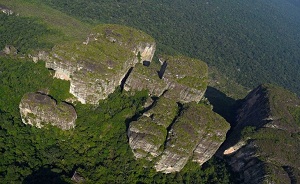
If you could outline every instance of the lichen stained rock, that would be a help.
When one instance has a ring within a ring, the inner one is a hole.
[[[171,91],[168,94],[169,98],[173,98],[182,103],[195,102],[199,102],[202,98],[205,92],[207,87],[208,69],[207,65],[203,62],[199,60],[182,56],[165,56],[160,60],[165,62],[162,65],[160,77],[164,80],[168,87],[168,91]]]
[[[146,159],[151,160],[155,157],[159,156],[162,152],[163,147],[167,136],[167,128],[172,122],[176,116],[178,112],[178,106],[175,101],[162,97],[156,101],[152,108],[144,113],[144,114],[135,121],[131,122],[128,130],[129,144],[136,158],[148,158]]]
[[[202,61],[186,57],[180,56],[172,57],[174,56],[164,56],[164,58],[161,58],[161,66],[151,62],[150,66],[145,66],[140,64],[135,67],[126,81],[124,87],[125,90],[140,90],[144,89],[148,90],[151,96],[161,96],[165,90],[169,93],[164,97],[172,99],[176,102],[186,103],[194,101],[199,102],[202,98],[206,89],[207,85],[207,77],[208,73],[207,69],[207,65]]]
[[[155,165],[155,169],[162,172],[166,173],[170,173],[180,171],[185,165],[190,158],[201,165],[212,157],[225,139],[229,126],[227,122],[220,116],[213,112],[209,108],[202,104],[190,103],[185,108],[181,114],[172,126],[167,138],[165,148],[159,160]]]
[[[26,93],[23,97],[20,103],[19,107],[22,120],[23,123],[38,127],[38,128],[42,128],[44,125],[49,124],[65,130],[71,129],[75,127],[75,122],[77,118],[76,112],[73,106],[63,102],[57,104],[55,100],[48,96],[43,94],[37,93]]]
[[[155,41],[148,35],[138,30],[124,26],[114,25],[102,25],[95,27],[84,42],[73,42],[55,46],[46,61],[46,67],[55,70],[55,77],[65,80],[70,80],[71,85],[70,89],[70,93],[74,95],[81,103],[98,104],[99,100],[107,98],[114,91],[116,87],[120,85],[123,79],[131,68],[144,60],[151,61],[155,51]]]

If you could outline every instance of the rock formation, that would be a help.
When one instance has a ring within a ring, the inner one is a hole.
[[[167,90],[168,92],[165,96],[177,102],[186,103],[194,101],[199,102],[202,98],[206,89],[207,85],[207,65],[203,62],[199,60],[194,59],[181,56],[171,57],[173,56],[164,56],[163,62],[159,65],[153,63],[149,66],[144,66],[140,64],[135,67],[126,81],[124,87],[125,90],[140,90],[144,89],[149,90],[149,94],[153,96],[159,96],[163,94],[163,92]]]
[[[92,32],[83,43],[79,42],[68,43],[54,47],[53,50],[48,57],[44,57],[46,60],[46,67],[55,70],[55,77],[65,80],[70,80],[71,84],[70,91],[81,103],[97,104],[100,99],[104,99],[115,90],[117,86],[121,85],[122,80],[126,76],[128,71],[138,63],[144,61],[151,61],[155,51],[155,42],[151,37],[135,29],[116,25],[101,25],[93,29]]]
[[[136,158],[146,158],[151,161],[155,156],[156,157],[162,153],[164,144],[167,136],[167,127],[170,125],[177,115],[178,111],[178,105],[173,101],[164,97],[158,98],[158,100],[150,110],[145,112],[142,116],[135,121],[131,122],[128,130],[129,144]]]
[[[148,90],[150,96],[160,97],[140,118],[130,124],[128,131],[129,142],[136,159],[145,158],[149,160],[156,158],[155,170],[168,173],[179,171],[183,168],[190,158],[201,165],[213,156],[216,151],[224,140],[229,126],[224,119],[212,112],[210,108],[204,105],[200,105],[190,102],[199,102],[203,96],[207,86],[207,65],[201,61],[181,56],[171,57],[173,56],[164,56],[160,58],[161,64],[153,63],[149,65],[137,64],[133,69],[125,82],[124,87],[125,90]],[[186,107],[181,113],[181,104],[187,104]]]
[[[23,97],[20,103],[19,108],[23,123],[38,127],[38,128],[42,128],[44,125],[49,124],[56,126],[64,130],[67,130],[75,127],[75,123],[77,116],[75,109],[70,105],[64,102],[57,104],[55,100],[48,96],[43,94],[37,93],[26,93]]]
[[[159,158],[155,165],[155,170],[167,173],[179,171],[183,168],[189,159],[191,159],[201,165],[212,157],[224,140],[229,127],[229,126],[225,120],[216,114],[212,112],[210,108],[202,104],[191,103],[185,106],[184,110],[180,112],[181,108],[173,99],[166,98],[165,95],[169,92],[166,92],[155,104],[138,119],[130,124],[128,131],[129,143],[136,158],[145,158],[148,160],[153,160],[153,158]]]
[[[300,181],[300,162],[296,155],[300,150],[300,123],[299,119],[300,115],[300,99],[294,94],[277,86],[267,85],[261,85],[247,95],[238,111],[237,120],[237,124],[228,138],[220,150],[224,153],[224,157],[230,164],[234,172],[238,173],[239,177],[240,183],[261,183],[265,182],[270,183],[278,182],[283,183],[296,183]]]
[[[4,49],[2,51],[4,54],[9,55],[17,55],[18,51],[15,47],[10,45],[6,45]]]
[[[205,105],[202,104],[190,103],[181,113],[172,126],[167,138],[165,148],[159,160],[155,165],[155,169],[158,171],[161,171],[165,173],[169,173],[179,171],[182,169],[190,158],[201,165],[212,157],[225,139],[229,126],[227,122],[220,116],[211,111],[211,109]]]

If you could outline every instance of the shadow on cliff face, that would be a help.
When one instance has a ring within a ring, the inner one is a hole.
[[[217,113],[223,117],[226,121],[230,123],[231,127],[234,127],[235,125],[235,121],[236,111],[239,105],[239,100],[236,100],[227,96],[227,95],[217,89],[210,86],[208,86],[204,96],[207,98],[211,105],[212,103],[213,107],[213,111]]]
[[[23,182],[23,184],[42,184],[40,183],[47,184],[54,184],[52,183],[59,184],[67,184],[67,182],[63,181],[61,178],[61,174],[53,172],[50,168],[40,168],[40,169],[34,172],[30,175],[25,178]]]

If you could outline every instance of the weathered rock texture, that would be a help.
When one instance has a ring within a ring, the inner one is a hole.
[[[160,72],[161,77],[167,84],[169,93],[168,94],[168,98],[178,99],[179,102],[184,103],[193,102],[191,101],[199,102],[202,98],[206,90],[207,86],[208,69],[205,63],[196,59],[194,59],[182,56],[175,56],[177,57],[169,56],[163,56],[166,64],[165,68],[161,68]],[[164,63],[162,66],[164,67]]]
[[[126,81],[125,80],[124,88],[126,91],[133,90],[148,90],[150,95],[159,97],[160,96],[167,90],[167,85],[163,80],[159,79],[158,74],[157,72],[160,66],[154,63],[151,63],[151,65],[147,67],[142,64],[137,64],[133,69]]]
[[[18,52],[16,48],[10,45],[6,45],[2,52],[7,55],[16,55]]]
[[[141,64],[136,66],[131,73],[125,83],[124,88],[126,90],[140,90],[145,89],[149,90],[149,94],[153,96],[159,96],[163,94],[163,92],[167,90],[169,93],[164,96],[171,99],[177,102],[186,103],[194,101],[199,102],[202,98],[206,89],[207,85],[207,66],[204,62],[194,59],[181,56],[171,57],[173,56],[164,56],[163,62],[159,65],[152,64],[148,67]]]
[[[211,111],[211,109],[206,106],[202,104],[190,103],[181,113],[172,126],[167,138],[166,146],[158,162],[156,163],[155,168],[157,171],[161,171],[167,173],[179,171],[182,169],[190,158],[201,165],[213,156],[214,154],[225,139],[229,126],[227,122],[220,116]]]
[[[48,57],[43,57],[46,61],[46,67],[55,70],[55,77],[65,80],[70,80],[71,84],[70,91],[81,103],[97,104],[100,99],[104,99],[115,90],[116,87],[120,85],[127,72],[138,63],[144,60],[151,61],[155,51],[155,42],[151,37],[135,29],[116,25],[102,25],[97,27],[96,27],[83,43],[80,42],[68,43],[54,47],[53,50]]]
[[[161,97],[155,104],[153,108],[146,112],[139,118],[135,121],[131,122],[128,130],[129,144],[136,158],[147,158],[149,161],[161,154],[167,135],[167,128],[172,122],[176,116],[178,112],[178,105],[173,101],[167,98]]]
[[[44,125],[49,124],[56,126],[64,130],[67,130],[75,127],[75,123],[77,116],[75,109],[70,105],[64,102],[57,104],[55,100],[48,96],[43,94],[37,93],[26,93],[23,97],[20,103],[19,108],[23,123],[38,127],[38,128],[42,128]]]
[[[136,158],[145,158],[152,161],[156,156],[157,161],[155,165],[155,170],[168,173],[179,171],[183,168],[190,158],[201,165],[213,156],[216,151],[224,140],[227,131],[229,127],[224,119],[212,112],[210,108],[203,105],[189,104],[185,110],[181,112],[181,103],[199,102],[203,96],[207,86],[207,65],[201,61],[181,56],[173,57],[167,55],[160,59],[161,64],[153,63],[149,65],[137,64],[133,69],[125,82],[124,87],[125,90],[148,90],[150,96],[160,97],[140,118],[130,124],[128,131],[129,143]]]
[[[216,151],[224,140],[229,126],[227,122],[218,115],[212,112],[210,108],[202,104],[191,103],[184,106],[184,111],[180,111],[182,107],[179,105],[172,99],[161,96],[154,104],[152,108],[144,113],[140,118],[130,124],[128,131],[129,143],[136,158],[145,158],[152,161],[155,156],[158,160],[155,165],[155,170],[167,173],[179,171],[183,168],[189,159],[191,159],[201,165],[213,156]],[[168,93],[167,91],[164,95]]]
[[[237,124],[228,138],[220,150],[224,152],[226,160],[228,161],[234,171],[238,173],[239,177],[240,183],[298,183],[300,180],[299,174],[300,166],[300,162],[297,156],[300,151],[300,99],[294,94],[279,87],[268,85],[261,85],[255,89],[244,99],[237,116]]]

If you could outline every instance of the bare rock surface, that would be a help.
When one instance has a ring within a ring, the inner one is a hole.
[[[20,103],[19,108],[23,123],[38,127],[38,128],[42,128],[44,125],[49,124],[56,126],[64,130],[71,129],[75,127],[75,122],[77,118],[77,115],[74,107],[64,102],[57,104],[55,100],[48,96],[43,94],[37,93],[26,93],[23,97]]]
[[[201,165],[212,157],[225,139],[229,126],[227,122],[220,116],[211,111],[211,109],[202,104],[190,103],[182,112],[181,114],[172,126],[167,138],[166,146],[158,162],[156,163],[155,168],[157,171],[161,171],[165,173],[168,173],[180,171],[185,165],[190,158]]]

